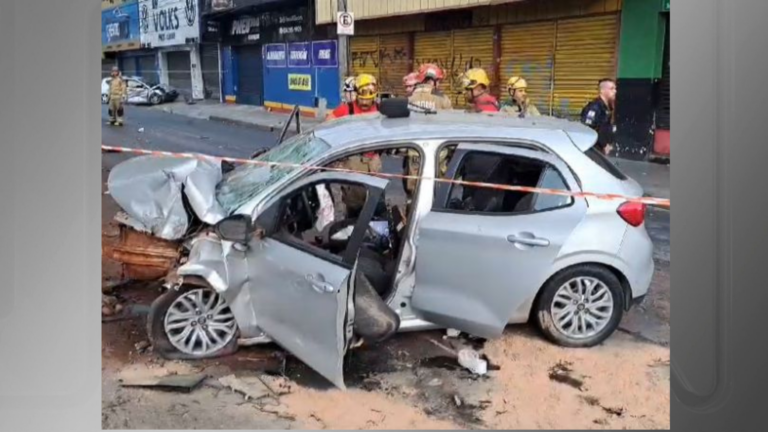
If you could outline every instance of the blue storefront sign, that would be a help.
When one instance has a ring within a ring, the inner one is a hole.
[[[310,42],[295,42],[288,44],[288,67],[294,67],[307,68],[311,66],[310,49]]]
[[[333,40],[328,40],[324,41],[316,41],[312,42],[312,62],[315,67],[338,67],[337,45],[337,41]]]
[[[102,10],[102,44],[105,51],[120,51],[139,48],[140,40],[139,11],[137,0],[131,3],[125,2],[119,6]]]
[[[264,45],[264,65],[269,68],[282,68],[286,67],[286,44],[282,43],[278,43],[276,44],[268,44]]]

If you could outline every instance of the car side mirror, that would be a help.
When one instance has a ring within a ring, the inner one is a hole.
[[[221,239],[245,245],[248,243],[250,237],[253,235],[260,239],[264,237],[264,230],[260,228],[252,222],[251,217],[246,215],[235,215],[224,219],[217,223],[214,228],[216,233]]]

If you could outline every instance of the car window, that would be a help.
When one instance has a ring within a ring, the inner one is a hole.
[[[307,165],[320,155],[332,148],[328,143],[309,132],[291,138],[254,160],[267,163],[281,163],[286,165],[273,165],[243,164],[227,174],[217,187],[216,198],[225,211],[231,213],[257,196],[269,187],[286,177],[301,170],[301,165]]]
[[[568,189],[560,173],[551,165],[543,161],[519,156],[488,152],[472,151],[466,153],[461,160],[454,179],[464,181],[526,187],[540,187],[558,189]],[[452,184],[450,190],[446,206],[448,210],[472,213],[501,214],[519,214],[549,210],[569,205],[572,201],[572,197],[538,194],[521,191],[514,191],[458,184]]]
[[[142,88],[143,86],[143,84],[142,83],[135,80],[128,80],[128,87],[131,88]]]
[[[310,185],[293,192],[281,205],[275,237],[300,246],[308,247],[340,259],[346,249],[353,230],[368,195],[367,189],[364,185],[335,182],[324,182]]]

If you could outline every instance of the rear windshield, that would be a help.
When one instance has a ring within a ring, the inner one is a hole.
[[[620,171],[602,152],[595,147],[592,147],[584,153],[594,162],[617,179],[622,180],[627,180],[628,178],[625,174]]]

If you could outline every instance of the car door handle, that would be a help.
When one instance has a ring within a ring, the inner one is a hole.
[[[511,235],[507,236],[507,240],[511,243],[514,243],[528,246],[543,247],[547,247],[550,245],[550,241],[548,239],[536,237],[531,234],[525,235]]]
[[[306,274],[305,279],[314,290],[322,294],[335,292],[335,288],[332,284],[325,282],[325,278],[320,274]]]

